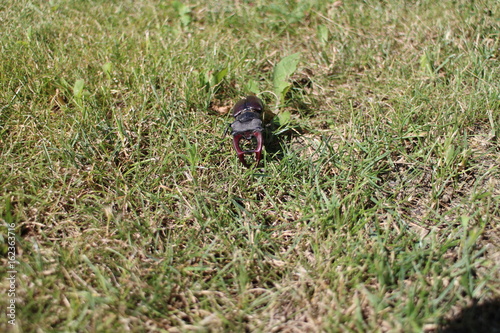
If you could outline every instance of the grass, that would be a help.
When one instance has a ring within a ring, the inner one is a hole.
[[[0,4],[0,104],[0,215],[3,221],[0,243],[1,267],[8,267],[7,224],[16,226],[16,326],[9,325],[7,315],[0,316],[0,327],[15,332],[87,331],[180,332],[200,331],[303,332],[435,332],[453,327],[499,327],[494,315],[486,322],[477,316],[461,316],[471,306],[488,308],[500,299],[500,165],[498,136],[500,129],[499,3],[495,1],[285,1],[192,1],[188,3],[165,1],[19,1]],[[228,138],[222,136],[230,118],[227,111],[238,99],[256,91],[275,113],[291,113],[290,123],[274,126],[262,165],[256,169],[241,168]],[[281,105],[273,93],[273,67],[284,57],[300,52],[298,68],[289,79],[292,86]],[[1,295],[9,294],[8,273],[1,269]],[[0,307],[5,310],[11,297],[0,297]]]

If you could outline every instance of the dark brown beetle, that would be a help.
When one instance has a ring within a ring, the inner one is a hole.
[[[248,167],[249,166],[245,158],[245,154],[255,154],[256,166],[260,162],[263,143],[262,130],[263,132],[262,122],[264,107],[263,103],[257,96],[249,96],[236,103],[232,110],[232,114],[236,120],[231,125],[234,147],[237,152],[237,156],[244,166]],[[244,141],[245,148],[243,148],[239,145]]]

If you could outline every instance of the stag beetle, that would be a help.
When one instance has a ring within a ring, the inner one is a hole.
[[[245,159],[245,154],[251,154],[255,153],[255,165],[258,165],[261,158],[261,155],[263,143],[262,126],[263,120],[264,104],[257,96],[248,96],[235,104],[232,110],[232,114],[235,120],[231,125],[233,140],[233,145],[237,153],[237,156],[244,166],[249,167],[248,163]],[[243,143],[243,149],[241,146]]]

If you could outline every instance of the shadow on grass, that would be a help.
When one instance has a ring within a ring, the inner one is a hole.
[[[279,127],[279,125],[272,124],[266,128],[264,134],[264,143],[266,151],[268,154],[268,159],[272,159],[280,161],[284,158],[285,154],[286,147],[290,144],[295,137],[298,137],[306,132],[303,128],[299,127],[295,127],[287,129],[283,131],[278,134],[274,134]]]
[[[480,304],[473,304],[472,306],[462,309],[461,313],[455,317],[444,322],[440,327],[437,332],[442,333],[500,333],[500,298],[499,298]]]

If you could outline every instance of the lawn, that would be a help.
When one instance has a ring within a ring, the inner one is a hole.
[[[0,324],[0,331],[19,332],[436,332],[500,332],[500,2],[493,0],[395,1],[369,0],[177,1],[21,0],[0,2]],[[259,96],[275,116],[266,127],[266,146],[260,166],[246,169],[238,160],[225,129],[232,120],[230,109],[239,99],[250,94]]]

